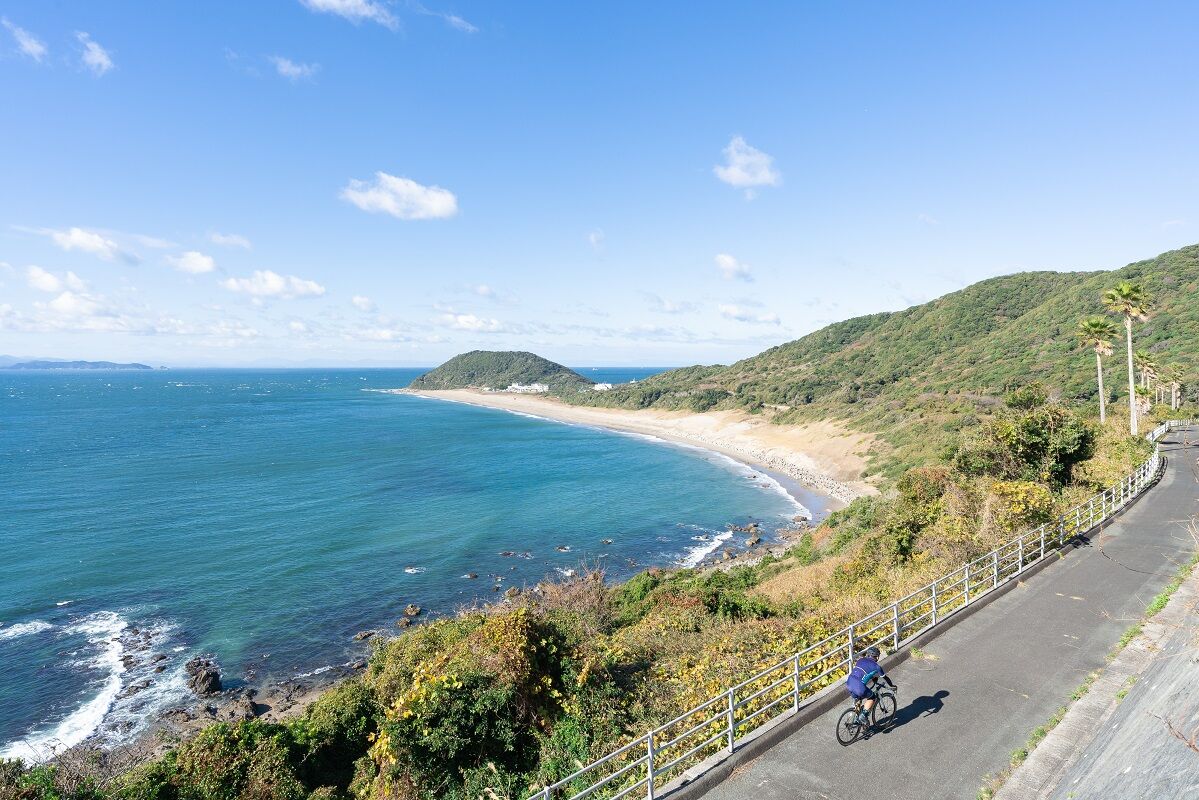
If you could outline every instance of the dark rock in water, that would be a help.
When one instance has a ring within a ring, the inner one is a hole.
[[[405,607],[404,612],[405,616],[410,617],[414,617],[419,616],[422,612],[421,606],[414,604],[409,604]]]
[[[159,653],[150,658],[150,662],[155,664],[168,658],[166,654]]]
[[[367,666],[367,662],[363,660],[356,660],[349,665],[352,670],[362,670]]]
[[[754,534],[751,538],[747,540],[747,546],[751,547],[757,545],[761,540],[761,536]]]
[[[131,684],[118,694],[118,699],[125,699],[133,696],[147,688],[152,684],[148,678],[144,680]]]
[[[498,554],[502,557],[512,557],[517,554],[513,551],[503,551]]]
[[[258,716],[257,708],[248,693],[236,696],[222,708],[218,713],[219,718],[234,723],[252,720]]]
[[[208,696],[220,692],[222,688],[221,679],[219,668],[213,659],[197,657],[187,662],[185,667],[188,677],[188,687],[198,696]]]
[[[515,598],[519,596],[521,592],[519,588],[515,587],[510,587],[505,593],[505,597],[510,598]]]
[[[601,542],[602,545],[611,545],[614,541],[610,539],[602,539]]]
[[[161,673],[165,671],[165,666],[159,665],[154,668],[154,672],[157,673]]]
[[[561,552],[568,552],[572,549],[567,545],[557,545],[555,548],[556,551]]]
[[[376,634],[376,631],[370,630],[361,631],[354,635],[353,639],[356,641],[362,641],[368,639],[372,637]]]
[[[477,573],[469,572],[471,573],[467,573],[465,577],[469,579],[475,579],[478,577]]]
[[[195,718],[193,714],[186,709],[181,707],[178,707],[167,710],[161,714],[161,718],[165,721],[177,724],[191,721]]]
[[[407,617],[398,619],[395,623],[397,627],[404,628],[409,627],[412,623],[412,619]]]

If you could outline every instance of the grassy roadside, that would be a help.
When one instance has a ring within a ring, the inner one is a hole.
[[[1072,692],[1068,703],[1058,708],[1045,723],[1032,731],[1026,743],[1012,753],[1007,766],[994,776],[985,776],[977,795],[977,800],[992,800],[1016,769],[1022,765],[1031,753],[1064,718],[1073,704],[1086,695],[1103,672],[1103,668],[1090,672],[1079,687]],[[1146,622],[1165,608],[1172,597],[1199,564],[1199,553],[1195,553],[1187,563],[1180,567],[1171,581],[1147,606],[1143,617],[1125,631],[1106,658],[1109,663],[1141,633]],[[1134,675],[1116,695],[1116,701],[1122,700],[1135,679]]]

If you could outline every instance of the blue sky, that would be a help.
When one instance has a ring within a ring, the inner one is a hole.
[[[1020,270],[1109,268],[1198,241],[1199,5],[1192,3],[853,3],[503,3],[460,0],[275,0],[251,3],[79,2],[0,2],[0,353],[190,364],[433,364],[466,349],[527,349],[575,365],[725,363],[850,316],[917,304],[986,277]]]

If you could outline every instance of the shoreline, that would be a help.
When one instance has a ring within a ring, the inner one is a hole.
[[[855,498],[876,493],[875,488],[860,479],[866,461],[859,453],[868,447],[872,437],[849,432],[829,422],[790,426],[776,426],[742,412],[724,411],[698,413],[648,410],[639,411],[570,405],[545,396],[487,392],[465,389],[441,390],[376,389],[377,392],[413,396],[507,411],[557,422],[643,435],[670,443],[714,452],[761,471],[773,479],[800,505],[810,508],[801,495],[811,493],[821,495],[830,511],[848,504]]]
[[[380,393],[410,395],[495,409],[548,421],[582,426],[641,437],[727,459],[757,472],[804,511],[759,545],[757,529],[729,527],[730,538],[707,552],[693,564],[678,565],[706,571],[755,563],[768,554],[779,555],[799,534],[854,498],[875,490],[857,479],[864,461],[859,455],[870,438],[851,434],[832,425],[778,426],[740,412],[710,412],[703,414],[685,412],[639,411],[573,406],[546,397],[460,390],[414,391],[403,389],[368,389]],[[302,714],[313,701],[366,667],[366,654],[358,660],[290,678],[239,681],[212,695],[186,697],[156,712],[137,735],[116,747],[156,755],[213,723],[255,719],[278,723]],[[86,751],[98,746],[99,728],[70,750]],[[390,630],[371,631],[386,639]],[[754,540],[747,543],[740,539],[743,533]]]

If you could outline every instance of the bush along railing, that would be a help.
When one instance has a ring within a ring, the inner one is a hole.
[[[723,751],[732,754],[741,740],[770,721],[797,713],[805,699],[844,677],[859,651],[876,644],[894,652],[906,641],[933,628],[959,610],[979,600],[1080,535],[1112,517],[1160,477],[1164,463],[1157,449],[1150,458],[1116,485],[1096,495],[1054,520],[1019,536],[828,637],[733,686],[566,777],[540,789],[528,800],[580,800],[587,798],[643,797],[653,800],[656,791],[706,759]],[[1154,443],[1172,429],[1192,425],[1191,420],[1174,420],[1164,423],[1145,437]]]

